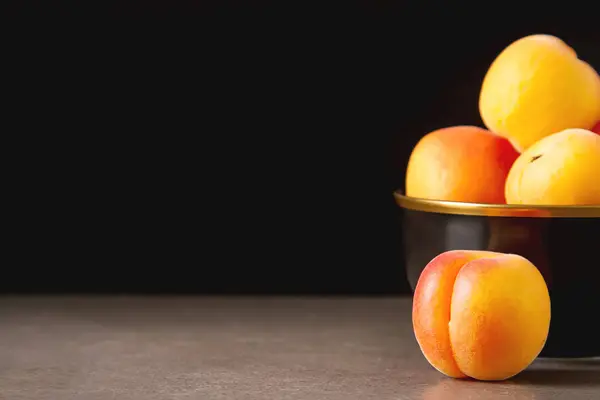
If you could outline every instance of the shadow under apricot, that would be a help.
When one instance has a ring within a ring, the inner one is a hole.
[[[579,366],[575,365],[568,368],[538,368],[528,369],[522,372],[508,381],[521,385],[544,385],[561,387],[572,386],[587,386],[600,387],[600,361],[583,361],[578,361]]]
[[[503,400],[507,399],[516,400],[538,400],[536,389],[532,386],[505,382],[498,384],[494,382],[486,382],[467,379],[460,379],[444,378],[435,385],[426,387],[423,392],[421,398],[423,400],[463,400],[467,399],[496,400]]]
[[[565,388],[585,388],[594,390],[600,386],[600,357],[590,359],[551,359],[537,360],[530,367],[513,378],[503,381],[479,381],[472,379],[461,379],[443,378],[434,385],[425,387],[421,399],[426,400],[463,400],[467,399],[502,400],[509,398],[513,400],[536,400],[542,398],[556,389]]]

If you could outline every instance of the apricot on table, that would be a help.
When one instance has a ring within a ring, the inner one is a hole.
[[[519,156],[510,171],[506,183],[506,198],[508,203],[515,204],[540,205],[600,205],[600,136],[590,131],[582,129],[567,129],[544,138],[532,146]]]
[[[591,129],[600,117],[600,76],[590,65],[578,58],[576,52],[559,38],[549,35],[536,34],[524,37],[514,42],[504,49],[492,63],[486,74],[480,91],[479,106],[480,113],[486,127],[497,134],[507,137],[520,153],[542,138],[565,129],[574,128]]]
[[[504,380],[516,375],[529,366],[541,351],[545,344],[549,330],[551,309],[548,289],[542,275],[533,264],[521,256],[494,252],[465,250],[445,252],[433,259],[424,269],[415,288],[413,303],[413,327],[416,338],[422,352],[431,365],[445,375],[456,378],[469,377],[480,380]]]
[[[496,135],[485,129],[474,126],[454,126],[433,131],[424,136],[414,148],[409,159],[406,174],[406,195],[425,199],[487,203],[505,203],[504,192],[505,181],[509,170],[519,154],[505,138]]]

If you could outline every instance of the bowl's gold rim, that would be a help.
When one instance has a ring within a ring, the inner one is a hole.
[[[419,211],[446,214],[480,216],[523,217],[531,217],[546,218],[550,217],[567,218],[600,218],[600,206],[534,206],[507,204],[493,204],[460,202],[424,199],[407,196],[398,191],[394,191],[394,196],[397,204],[402,208]]]

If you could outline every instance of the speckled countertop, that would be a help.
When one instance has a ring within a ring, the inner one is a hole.
[[[414,399],[440,400],[497,399],[600,399],[600,359],[562,361],[558,360],[538,360],[527,370],[508,382],[488,383],[447,379],[429,366],[421,354],[413,337],[410,319],[410,299],[324,298],[104,297],[8,297],[0,297],[0,399],[63,400],[137,399],[264,400],[391,400]]]

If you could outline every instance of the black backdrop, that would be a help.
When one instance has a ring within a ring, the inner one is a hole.
[[[558,34],[596,67],[600,66],[597,19],[591,9],[543,6],[529,13],[505,4],[502,10],[469,8],[426,2],[403,3],[367,2],[336,8],[278,2],[249,5],[146,1],[124,2],[98,10],[62,8],[51,2],[13,8],[9,49],[3,58],[12,71],[5,75],[12,89],[9,116],[16,118],[3,129],[8,136],[18,139],[7,175],[17,184],[5,194],[16,202],[8,211],[18,222],[9,230],[8,252],[0,285],[5,292],[126,292],[390,294],[407,292],[398,220],[401,215],[393,202],[392,191],[403,186],[404,168],[412,147],[423,134],[440,127],[458,124],[481,124],[477,108],[478,88],[489,64],[508,43],[530,33]]]

